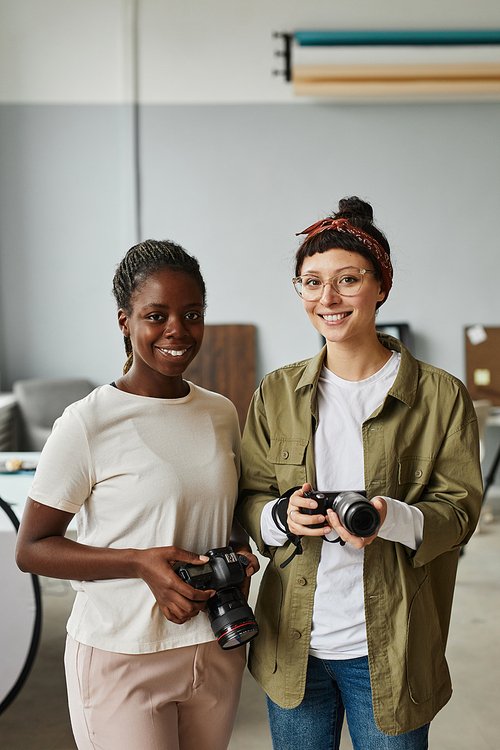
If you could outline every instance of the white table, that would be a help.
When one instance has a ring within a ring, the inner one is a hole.
[[[28,496],[28,493],[35,473],[34,470],[8,473],[0,473],[0,497],[11,506],[20,522],[22,517]],[[33,462],[38,461],[41,452],[18,452],[0,452],[0,462],[6,461],[10,459],[19,459],[24,461]],[[76,531],[76,522],[73,517],[68,527],[68,531]],[[0,528],[7,522],[0,517]]]
[[[9,504],[20,522],[28,496],[28,492],[34,477],[34,471],[19,471],[21,472],[4,473],[0,473],[0,496],[5,502]],[[6,461],[12,459],[18,459],[33,462],[39,460],[40,452],[0,452],[0,462]]]

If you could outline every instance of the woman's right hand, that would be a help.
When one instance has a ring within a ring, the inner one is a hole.
[[[317,508],[317,501],[303,497],[304,492],[310,491],[313,487],[308,483],[306,483],[290,497],[287,513],[288,527],[291,532],[299,536],[322,536],[331,532],[331,528],[324,515],[310,515],[302,513],[300,510],[306,507],[312,509]],[[318,528],[310,528],[310,524],[319,524],[317,523],[325,524]]]
[[[177,624],[183,624],[197,615],[199,611],[204,609],[207,601],[215,592],[211,590],[204,591],[195,589],[183,581],[172,569],[177,561],[197,565],[202,565],[208,561],[208,557],[190,552],[174,546],[138,550],[138,569],[139,575],[149,586],[163,614],[168,620]]]

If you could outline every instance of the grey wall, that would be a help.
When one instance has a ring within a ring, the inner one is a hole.
[[[199,257],[209,289],[208,323],[254,323],[258,329],[259,374],[317,351],[318,341],[290,284],[296,232],[332,210],[341,196],[355,193],[371,201],[380,224],[392,244],[396,278],[388,303],[381,309],[380,322],[407,321],[415,331],[417,355],[464,378],[463,327],[478,322],[496,326],[500,321],[498,286],[500,259],[495,225],[500,196],[499,103],[361,105],[356,104],[149,105],[141,108],[143,237],[173,238]],[[84,375],[99,383],[118,376],[124,358],[110,288],[114,268],[127,248],[135,242],[131,197],[130,109],[125,105],[4,105],[0,106],[0,290],[2,350],[1,386],[4,391],[17,378],[52,375]]]
[[[99,382],[116,372],[121,353],[110,292],[112,275],[124,247],[133,237],[124,237],[123,227],[128,225],[123,185],[131,183],[127,170],[130,157],[125,141],[128,128],[126,107],[108,106],[3,105],[0,110],[0,296],[3,343],[1,363],[2,389],[7,390],[15,379],[27,377],[63,375],[84,375]]]

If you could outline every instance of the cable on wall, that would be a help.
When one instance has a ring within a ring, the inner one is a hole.
[[[127,138],[126,149],[127,171],[126,183],[124,187],[127,193],[127,209],[130,225],[127,234],[127,242],[131,241],[130,232],[136,244],[142,240],[142,192],[141,147],[140,68],[139,34],[140,30],[140,0],[123,0],[123,46],[124,100],[127,104],[126,111],[126,128]]]
[[[140,141],[141,129],[139,63],[139,0],[132,0],[131,48],[132,66],[132,92],[133,96],[132,109],[133,164],[134,186],[134,199],[135,215],[136,237],[137,242],[142,241],[142,202],[141,157],[141,141]]]

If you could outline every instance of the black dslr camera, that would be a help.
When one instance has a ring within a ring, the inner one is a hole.
[[[380,517],[378,511],[366,498],[366,493],[353,491],[333,492],[323,492],[313,490],[304,493],[303,497],[315,500],[319,506],[315,509],[307,508],[301,508],[301,513],[308,515],[326,515],[327,509],[332,509],[338,516],[341,524],[352,534],[359,537],[368,537],[374,535],[380,525]],[[313,524],[309,528],[320,528],[325,524]]]
[[[175,570],[182,580],[199,591],[213,589],[217,592],[206,602],[206,610],[214,633],[220,646],[227,650],[240,646],[254,638],[259,632],[253,613],[241,590],[249,560],[243,555],[236,555],[230,546],[211,550],[205,553],[210,559],[205,565],[179,564]]]

